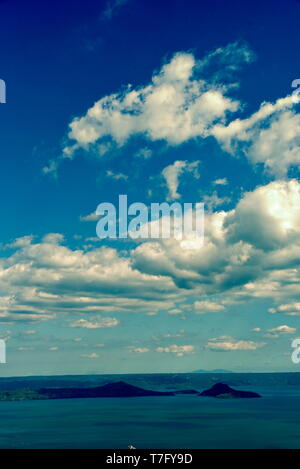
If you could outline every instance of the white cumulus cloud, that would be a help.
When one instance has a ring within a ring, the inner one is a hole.
[[[174,354],[179,357],[184,356],[182,355],[193,353],[195,349],[195,347],[191,345],[178,345],[174,344],[166,347],[158,347],[156,348],[156,352],[163,353],[170,353]]]
[[[255,350],[264,346],[266,343],[246,340],[239,340],[229,337],[221,337],[217,338],[210,339],[206,345],[206,348],[213,351],[234,351],[241,350],[248,351]]]

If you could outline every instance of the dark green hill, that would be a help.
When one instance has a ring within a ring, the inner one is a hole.
[[[131,397],[154,396],[174,396],[175,392],[163,392],[148,390],[128,384],[122,381],[118,381],[95,387],[85,388],[48,388],[32,389],[28,388],[0,391],[0,401],[31,400],[58,399],[86,398],[121,397]]]

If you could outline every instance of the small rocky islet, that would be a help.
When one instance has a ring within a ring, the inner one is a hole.
[[[201,396],[212,397],[224,399],[245,398],[258,398],[262,396],[255,392],[249,391],[237,390],[232,388],[226,384],[222,383],[217,383],[208,389],[203,391],[199,394]]]

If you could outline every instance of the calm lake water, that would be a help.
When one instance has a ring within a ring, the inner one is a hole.
[[[222,375],[133,375],[121,378],[125,381],[152,389],[182,389],[193,388],[201,391],[209,383],[222,381],[240,388],[259,392],[263,397],[259,399],[222,400],[194,395],[184,395],[157,397],[81,399],[42,401],[0,402],[0,448],[107,448],[122,449],[131,444],[139,448],[173,448],[300,448],[300,376],[292,376],[264,375]],[[79,384],[92,385],[119,380],[121,376],[67,377],[59,378],[61,386]],[[14,382],[1,379],[0,388],[21,386],[20,380]],[[44,377],[43,386],[48,381]],[[41,384],[37,379],[37,387]]]

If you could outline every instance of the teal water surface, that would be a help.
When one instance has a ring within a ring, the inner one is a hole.
[[[105,448],[122,449],[131,444],[139,448],[180,448],[184,449],[197,448],[300,448],[300,385],[279,384],[275,386],[249,385],[238,388],[258,391],[263,397],[259,399],[222,400],[194,395],[184,395],[156,397],[79,399],[38,401],[0,402],[0,448]],[[199,380],[207,379],[191,376],[189,380],[199,384]],[[152,381],[143,375],[144,384],[148,380],[148,388]],[[165,378],[163,389],[169,388]],[[173,387],[176,380],[173,375],[171,380]],[[237,378],[229,377],[227,382]]]

